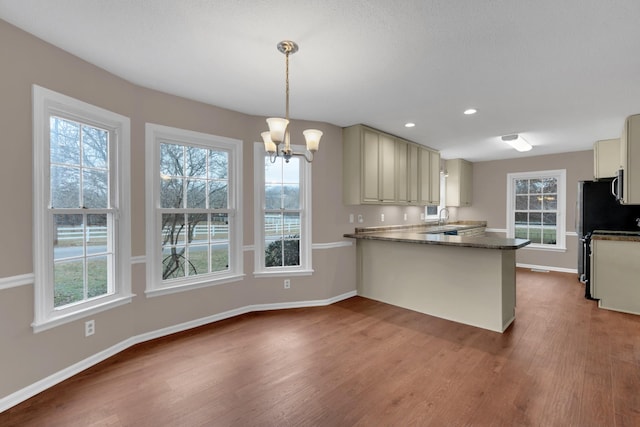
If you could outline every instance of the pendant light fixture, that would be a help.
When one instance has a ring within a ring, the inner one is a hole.
[[[303,133],[306,143],[307,152],[303,153],[294,152],[291,148],[288,126],[289,122],[289,55],[298,51],[298,45],[292,41],[285,40],[278,43],[277,47],[279,51],[285,55],[285,67],[286,77],[285,81],[286,89],[286,105],[285,118],[270,118],[266,119],[270,131],[261,132],[266,152],[270,155],[270,160],[273,164],[280,155],[288,162],[292,156],[299,156],[304,157],[307,162],[312,163],[314,154],[318,149],[320,140],[323,132],[316,129],[306,129]],[[284,146],[280,150],[280,144],[284,142]]]

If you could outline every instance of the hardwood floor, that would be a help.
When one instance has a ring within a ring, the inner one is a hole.
[[[323,307],[252,313],[136,346],[0,414],[0,426],[396,426],[640,426],[640,317],[598,309],[595,302],[583,299],[584,289],[573,274],[533,272],[519,269],[517,273],[517,321],[503,334],[462,325],[359,297]]]

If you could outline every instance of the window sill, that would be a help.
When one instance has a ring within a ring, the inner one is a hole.
[[[314,269],[299,269],[295,270],[288,270],[266,271],[257,271],[253,273],[254,278],[267,277],[272,277],[305,276],[309,276],[314,273]]]
[[[71,313],[57,316],[53,316],[45,320],[38,323],[34,321],[31,325],[35,334],[76,320],[108,310],[112,309],[119,306],[130,303],[135,294],[128,294],[108,301],[100,304],[77,310]]]
[[[566,247],[550,247],[532,244],[526,246],[522,249],[538,251],[560,252],[567,252],[567,251]]]
[[[148,298],[159,296],[172,294],[202,288],[240,281],[244,278],[245,274],[238,274],[236,275],[228,276],[218,279],[207,279],[196,282],[191,282],[187,283],[155,288],[145,290],[145,294]]]

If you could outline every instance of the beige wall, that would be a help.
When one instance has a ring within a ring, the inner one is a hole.
[[[512,173],[562,169],[566,169],[566,230],[568,234],[566,240],[567,252],[540,251],[526,248],[517,251],[517,262],[523,264],[573,270],[577,269],[577,249],[578,241],[575,232],[575,211],[578,181],[593,179],[593,151],[581,151],[554,155],[537,156],[515,159],[479,162],[473,164],[473,203],[471,207],[455,209],[454,215],[459,219],[487,219],[489,228],[503,230],[507,229],[506,216],[506,204],[507,174]]]
[[[253,244],[253,146],[266,126],[264,118],[251,116],[157,92],[134,85],[35,38],[0,20],[0,127],[2,134],[0,165],[0,222],[3,226],[0,250],[0,280],[32,273],[32,127],[31,86],[36,84],[129,117],[131,121],[132,256],[145,256],[145,187],[144,130],[146,121],[243,140],[243,238],[245,247]],[[292,277],[290,290],[283,289],[282,278],[253,278],[253,250],[244,251],[244,281],[151,298],[145,296],[145,263],[134,264],[132,270],[133,292],[137,295],[130,304],[91,316],[96,320],[96,334],[88,338],[84,337],[84,318],[34,335],[30,325],[33,320],[33,285],[0,288],[0,399],[132,337],[250,305],[302,301],[325,300],[355,290],[355,246],[313,250],[313,276]],[[348,222],[348,209],[342,205],[342,165],[341,128],[328,124],[293,121],[292,133],[296,135],[311,124],[325,132],[313,166],[313,244],[346,241],[341,235],[354,229]]]

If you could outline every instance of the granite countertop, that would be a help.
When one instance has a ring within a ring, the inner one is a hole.
[[[482,227],[486,227],[486,222],[476,221],[477,222],[467,221],[463,222],[450,223],[445,226],[439,226],[435,224],[424,224],[401,226],[356,228],[355,233],[345,234],[344,237],[369,240],[378,240],[398,242],[467,247],[490,249],[513,250],[521,248],[529,244],[530,240],[507,238],[490,235],[468,236],[448,235],[437,232],[440,231],[456,229],[461,230]]]
[[[602,240],[623,241],[640,242],[640,231],[622,231],[600,230],[594,230],[590,239],[595,240]]]

